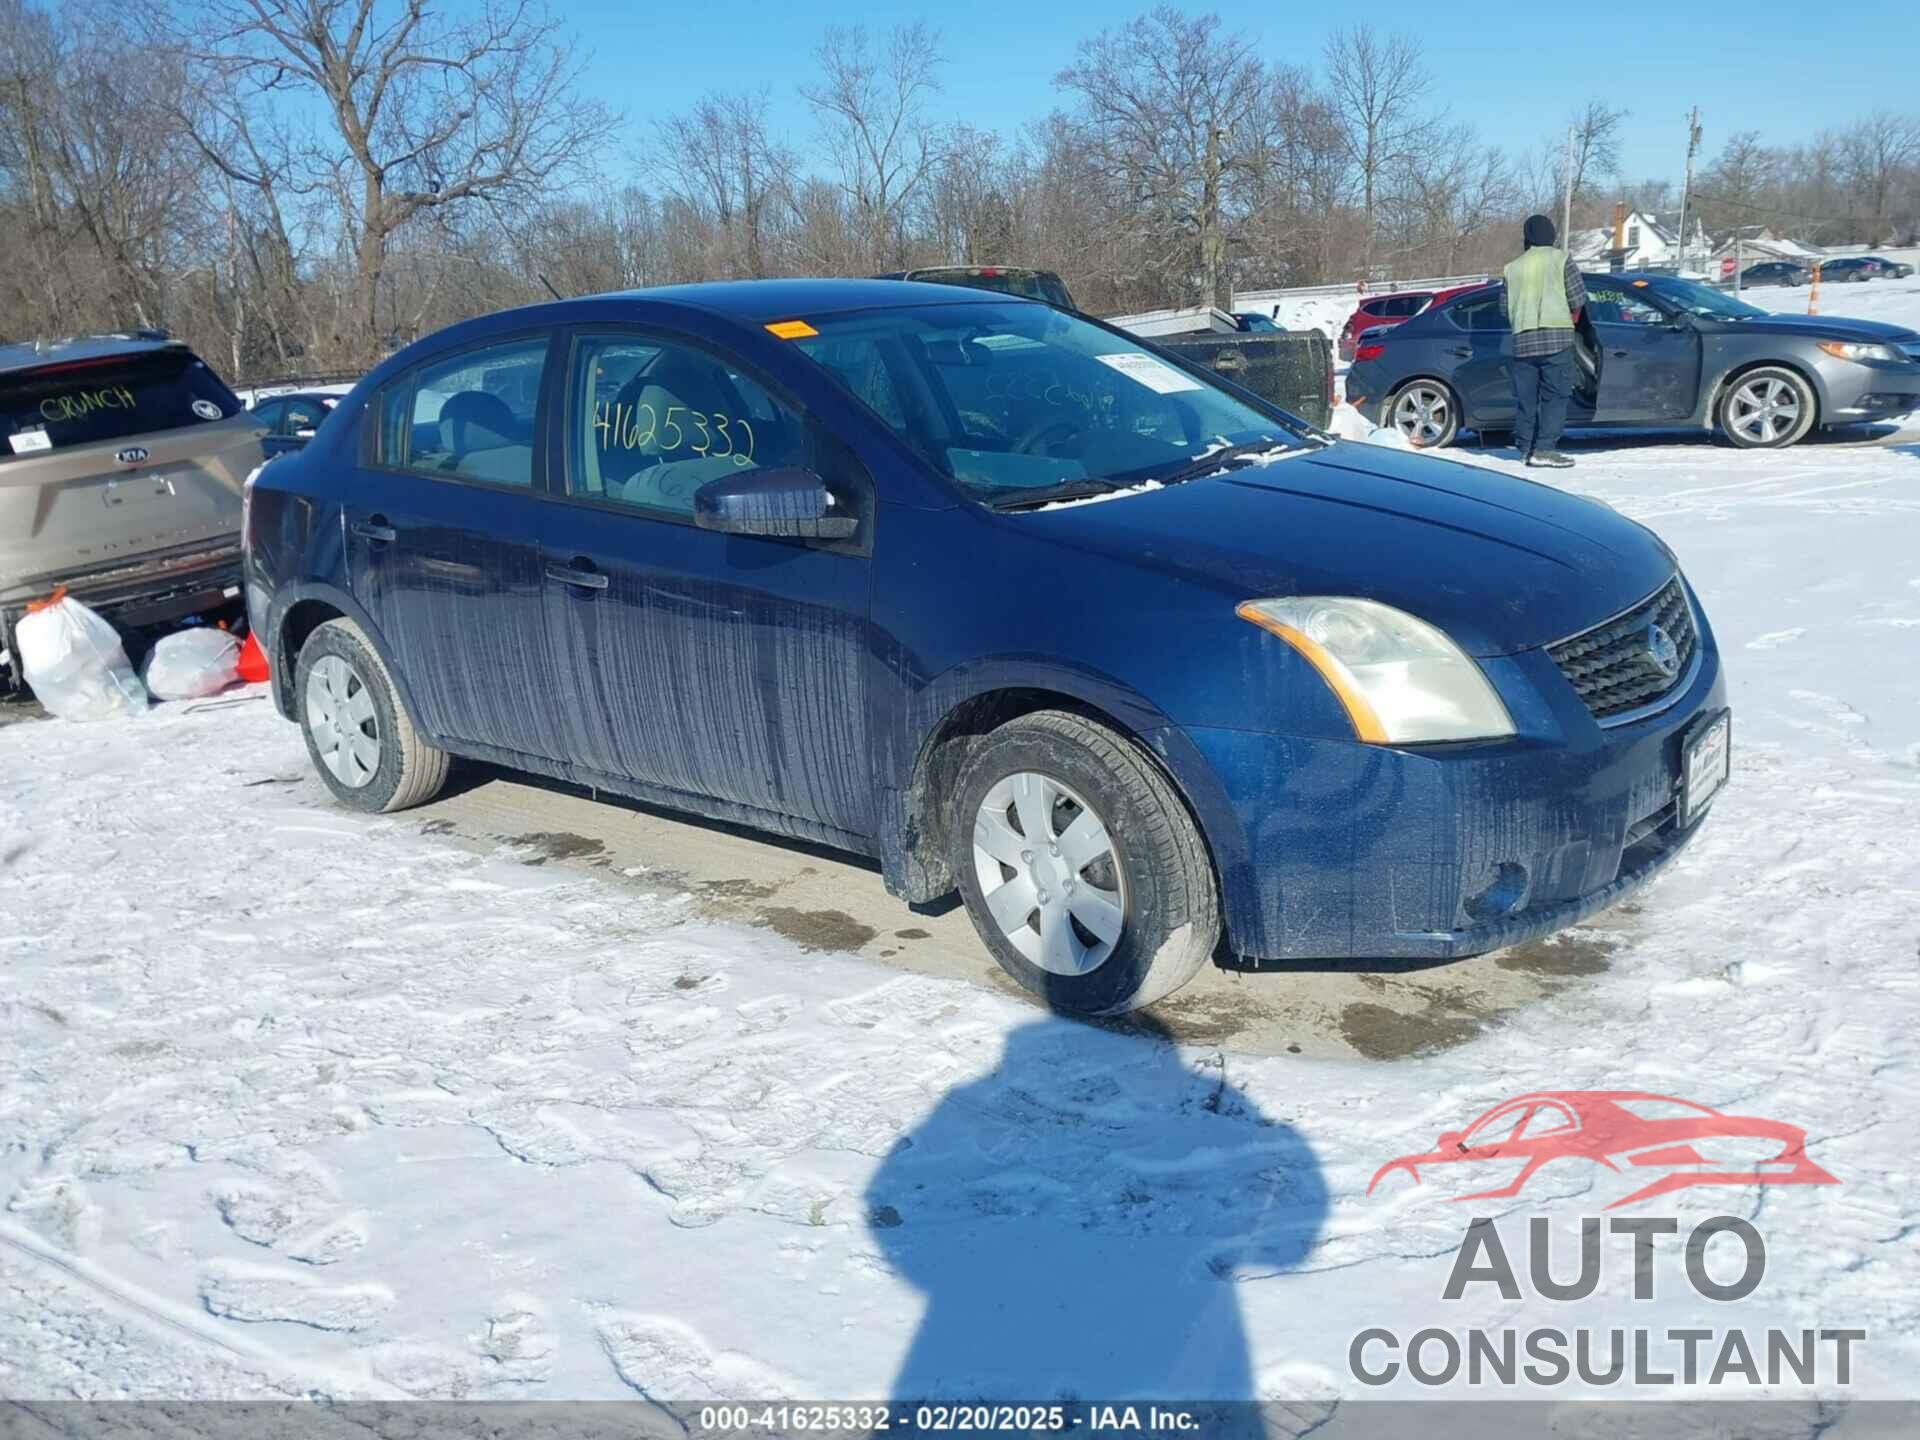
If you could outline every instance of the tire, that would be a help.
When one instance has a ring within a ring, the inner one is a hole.
[[[302,647],[296,664],[294,702],[309,754],[320,777],[341,805],[368,813],[396,812],[428,802],[442,789],[450,769],[450,755],[422,740],[398,699],[386,666],[355,622],[342,618],[317,626]]]
[[[1065,711],[1040,711],[1011,721],[981,739],[960,770],[951,797],[952,860],[966,907],[984,944],[1009,976],[1057,1011],[1084,1016],[1115,1015],[1149,1004],[1185,984],[1212,955],[1221,930],[1217,889],[1209,855],[1196,826],[1169,781],[1140,749],[1104,725]],[[1057,846],[1088,811],[1101,835],[1082,858]],[[1046,849],[1035,843],[1024,813],[1048,829]]]
[[[1383,410],[1384,423],[1396,429],[1417,449],[1441,448],[1452,443],[1460,427],[1460,406],[1456,395],[1444,381],[1417,379],[1406,383],[1393,392]]]
[[[1729,441],[1738,448],[1782,448],[1796,443],[1811,431],[1817,420],[1817,400],[1809,383],[1794,370],[1781,366],[1761,366],[1741,373],[1726,383],[1716,405],[1716,424]]]

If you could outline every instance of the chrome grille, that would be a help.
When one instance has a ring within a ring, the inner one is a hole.
[[[1603,722],[1658,702],[1687,676],[1694,658],[1697,637],[1690,607],[1678,575],[1652,596],[1618,617],[1548,647],[1549,655],[1594,716]],[[1656,626],[1672,639],[1678,662],[1670,673],[1655,658],[1652,630]]]

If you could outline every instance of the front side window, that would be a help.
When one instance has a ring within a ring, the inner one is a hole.
[[[807,436],[803,421],[753,380],[705,352],[681,344],[632,336],[587,337],[577,341],[567,401],[570,490],[575,495],[629,506],[669,518],[692,519],[695,492],[706,483],[740,471],[806,464]]]
[[[100,359],[51,363],[43,368],[17,373],[0,379],[0,434],[6,438],[0,458],[112,441],[217,422],[242,411],[238,398],[202,361],[184,349],[165,348]]]
[[[1665,314],[1641,295],[1614,284],[1590,284],[1588,288],[1588,316],[1593,322],[1649,325],[1662,323]]]
[[[1263,450],[1306,448],[1304,435],[1218,389],[1210,381],[1142,348],[1138,341],[1038,304],[961,304],[862,311],[809,319],[810,335],[789,341],[870,410],[927,463],[985,503],[1027,503],[1052,491],[1119,488],[1158,479],[1182,478],[1205,457],[1247,445]]]
[[[540,381],[549,342],[545,336],[525,337],[429,362],[406,373],[382,392],[380,459],[384,467],[419,473],[528,487],[533,484],[534,432]]]

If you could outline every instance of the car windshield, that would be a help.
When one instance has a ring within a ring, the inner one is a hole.
[[[198,425],[240,413],[241,403],[221,380],[197,358],[183,349],[168,348],[65,363],[56,361],[42,368],[0,378],[0,420],[9,442],[0,459]]]
[[[1696,282],[1670,277],[1662,277],[1645,281],[1646,288],[1670,306],[1698,316],[1717,319],[1739,320],[1766,316],[1768,312],[1739,300],[1726,293]]]
[[[863,311],[811,320],[796,346],[871,410],[930,465],[988,504],[1011,504],[1196,477],[1217,457],[1217,469],[1258,454],[1311,447],[1303,421],[1287,424],[1231,396],[1206,379],[1132,340],[1064,312],[1033,304],[962,303]]]

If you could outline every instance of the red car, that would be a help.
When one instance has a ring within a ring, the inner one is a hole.
[[[1366,297],[1344,325],[1338,340],[1339,359],[1350,362],[1354,359],[1359,335],[1368,329],[1389,328],[1455,296],[1484,286],[1485,280],[1435,291],[1408,291]]]
[[[1463,1132],[1443,1131],[1431,1152],[1399,1157],[1382,1166],[1370,1182],[1369,1193],[1388,1175],[1401,1170],[1419,1184],[1421,1168],[1497,1161],[1522,1162],[1510,1182],[1455,1199],[1480,1200],[1516,1196],[1535,1172],[1554,1159],[1583,1159],[1620,1174],[1641,1168],[1666,1172],[1606,1207],[1610,1209],[1697,1185],[1766,1184],[1783,1185],[1836,1184],[1837,1179],[1805,1156],[1805,1132],[1798,1127],[1755,1117],[1731,1116],[1685,1100],[1643,1092],[1574,1091],[1533,1093],[1505,1101],[1486,1112]]]

